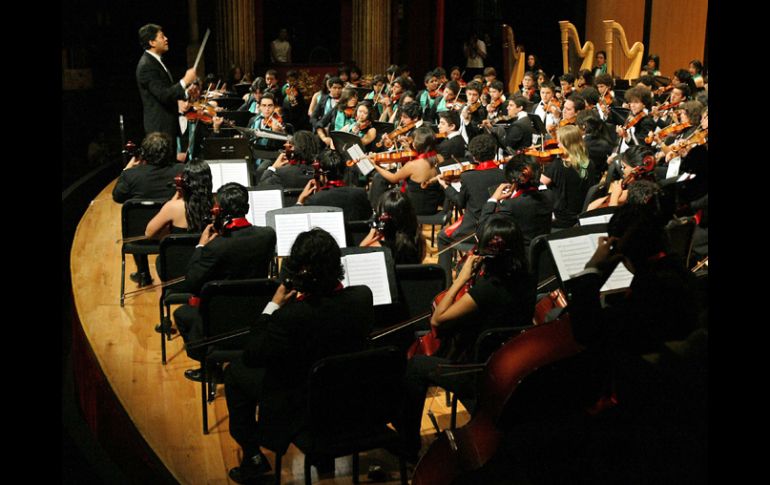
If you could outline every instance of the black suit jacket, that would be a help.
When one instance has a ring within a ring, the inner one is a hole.
[[[505,137],[503,142],[504,146],[510,147],[514,150],[524,149],[532,145],[533,126],[528,116],[524,118],[519,119],[510,125],[506,131]]]
[[[184,170],[184,165],[180,163],[175,163],[169,166],[162,167],[154,165],[144,164],[125,170],[121,173],[113,190],[112,195],[115,202],[122,203],[132,198],[150,199],[171,198],[175,191],[173,178]]]
[[[276,234],[272,228],[265,227],[251,226],[235,230],[226,235],[221,235],[213,239],[204,246],[195,249],[189,263],[183,291],[198,294],[205,283],[216,280],[233,279],[262,278],[267,277],[269,265],[275,252],[276,240]]]
[[[539,235],[550,233],[553,208],[553,202],[542,190],[532,192],[526,192],[514,199],[504,199],[499,204],[489,201],[484,204],[480,218],[479,224],[483,223],[489,216],[497,212],[510,217],[516,222],[523,235],[525,247],[529,247],[531,240]]]
[[[335,292],[328,296],[311,296],[299,301],[292,301],[270,315],[262,314],[252,328],[242,360],[246,366],[263,368],[265,372],[262,387],[264,397],[260,405],[259,419],[260,441],[271,449],[280,449],[288,444],[304,424],[307,408],[306,394],[308,374],[313,364],[324,357],[363,350],[367,347],[367,338],[374,321],[372,292],[366,286],[353,286]]]
[[[179,82],[175,82],[171,76],[151,54],[145,52],[140,59],[136,69],[136,78],[144,109],[144,123],[145,133],[158,132],[168,133],[174,139],[179,133],[178,108],[177,100],[185,98],[185,91]]]
[[[265,170],[260,180],[257,185],[259,187],[270,185],[278,185],[284,188],[304,188],[308,181],[313,178],[314,174],[313,169],[307,165],[300,164],[296,165],[286,165],[275,170]]]
[[[453,234],[453,238],[468,234],[476,230],[482,209],[491,194],[489,188],[495,189],[500,184],[505,182],[503,171],[498,168],[493,168],[486,170],[475,170],[462,173],[460,177],[461,185],[461,191],[456,191],[450,184],[446,190],[446,196],[459,207],[464,209],[463,221]]]
[[[439,143],[436,149],[438,153],[442,155],[445,160],[445,163],[454,163],[450,156],[454,155],[458,160],[462,160],[465,155],[466,148],[466,144],[464,139],[460,134],[451,138],[448,138]]]
[[[312,195],[306,200],[305,205],[310,206],[324,206],[339,207],[343,209],[343,215],[345,222],[352,221],[366,220],[370,218],[372,214],[372,208],[367,196],[366,192],[363,188],[355,187],[346,186],[342,187],[333,187],[329,189],[323,190]]]

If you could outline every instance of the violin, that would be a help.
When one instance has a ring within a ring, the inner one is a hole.
[[[652,93],[655,95],[660,95],[672,90],[675,86],[673,84],[669,84],[669,85],[661,87],[657,89]]]
[[[343,109],[345,116],[348,118],[352,118],[354,115],[355,111],[355,107],[347,107]]]
[[[373,154],[367,157],[372,163],[376,163],[382,165],[388,165],[394,163],[401,163],[409,161],[416,157],[419,154],[413,150],[393,150],[395,151],[384,152]],[[355,166],[358,160],[352,159],[346,162],[346,165],[350,167]]]
[[[546,114],[550,112],[552,108],[554,108],[561,109],[561,105],[559,101],[555,98],[551,98],[551,100],[543,105],[543,109]]]
[[[538,163],[543,164],[551,162],[556,156],[561,156],[566,154],[566,151],[562,148],[557,147],[555,148],[546,148],[550,145],[546,144],[541,150],[534,146],[522,150],[518,150],[517,153],[522,153],[526,155],[534,157]]]
[[[278,113],[274,111],[271,115],[265,122],[265,126],[269,129],[273,130],[275,128],[283,129],[283,124],[282,117]]]
[[[653,171],[655,167],[655,158],[651,155],[647,155],[649,156],[644,157],[642,165],[633,168],[628,175],[624,177],[621,185],[624,190],[633,182],[638,179],[645,177]]]
[[[689,121],[686,121],[678,124],[672,124],[662,129],[658,132],[653,134],[653,136],[649,136],[645,137],[645,143],[650,144],[656,135],[659,139],[663,139],[668,136],[672,134],[677,134],[692,126]]]
[[[559,123],[559,127],[563,127],[569,125],[574,125],[576,122],[576,116],[573,116],[573,117],[561,119]]]
[[[478,108],[482,106],[482,102],[478,101],[477,102],[473,104],[468,107],[468,112],[470,113],[474,113]]]
[[[476,169],[473,165],[461,165],[461,168],[458,169],[446,170],[428,180],[421,182],[421,188],[425,189],[427,187],[441,179],[448,183],[459,181],[462,173]]]
[[[623,134],[624,139],[626,135],[626,131],[636,125],[640,120],[646,116],[644,109],[636,115],[629,119],[622,128]]]
[[[392,140],[408,132],[413,129],[416,125],[417,121],[414,121],[402,126],[397,128],[393,131],[387,134],[388,138]],[[376,143],[376,147],[381,147],[383,143],[382,139]]]
[[[484,367],[476,408],[470,421],[465,426],[452,430],[445,430],[431,446],[418,463],[412,478],[412,485],[450,484],[459,476],[480,468],[493,457],[503,438],[503,433],[498,427],[498,421],[509,400],[522,380],[539,368],[574,356],[585,349],[574,340],[569,314],[554,321],[535,326],[512,338],[491,356]]]
[[[664,104],[653,109],[657,112],[662,112],[676,107],[681,104],[682,101],[676,101],[678,102],[673,102]]]
[[[297,98],[298,94],[298,90],[295,86],[290,85],[289,86],[286,90],[286,95],[289,100],[291,106],[297,106],[298,102]]]
[[[678,153],[681,151],[687,152],[691,147],[702,145],[708,142],[708,128],[704,129],[700,128],[671,148],[673,152]]]

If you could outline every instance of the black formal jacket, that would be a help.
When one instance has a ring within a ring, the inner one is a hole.
[[[305,202],[305,206],[325,206],[338,207],[343,209],[344,222],[366,220],[370,218],[372,214],[372,208],[367,196],[366,191],[362,188],[356,187],[345,186],[341,187],[333,187],[319,191],[310,196]]]
[[[184,165],[180,163],[175,163],[171,165],[162,167],[156,165],[144,164],[122,171],[112,192],[113,200],[118,203],[122,203],[132,198],[150,199],[171,198],[175,191],[173,178],[184,170]]]
[[[464,139],[460,134],[451,138],[448,138],[442,141],[438,144],[436,149],[438,153],[442,155],[446,163],[456,163],[451,158],[453,154],[458,160],[462,160],[464,158],[466,149],[466,144]]]
[[[532,140],[533,130],[532,123],[528,116],[521,119],[518,119],[507,128],[503,144],[506,146],[511,147],[514,151],[517,150],[526,148],[532,145]]]
[[[482,209],[491,194],[489,188],[496,189],[498,185],[505,182],[503,171],[498,168],[493,168],[486,170],[475,170],[462,173],[460,177],[461,191],[457,191],[450,185],[445,189],[446,196],[459,207],[464,209],[463,221],[454,232],[452,237],[456,239],[458,236],[470,234],[475,231],[480,218]]]
[[[479,222],[481,225],[491,214],[500,213],[513,218],[523,235],[525,247],[529,247],[531,240],[540,234],[550,234],[553,208],[553,201],[542,191],[537,190],[532,192],[525,192],[514,199],[505,199],[496,204],[491,201],[486,202],[482,210]]]
[[[195,249],[189,263],[183,291],[198,294],[205,283],[216,280],[258,278],[267,277],[269,265],[275,252],[276,240],[275,231],[269,227],[251,226],[233,230],[227,234],[218,236],[210,241],[204,246]]]
[[[366,286],[353,286],[335,292],[327,296],[309,296],[300,301],[292,301],[270,315],[261,314],[252,328],[242,359],[245,366],[264,368],[265,374],[262,386],[264,398],[260,404],[259,418],[260,442],[271,449],[280,449],[288,445],[290,441],[302,428],[306,420],[308,374],[314,363],[325,357],[364,350],[374,320],[372,292]]]
[[[278,185],[284,188],[304,188],[308,181],[313,178],[314,174],[312,167],[304,164],[291,165],[291,164],[279,168],[274,171],[270,170],[265,170],[260,180],[257,185],[259,187],[270,185]]]
[[[136,68],[136,78],[144,109],[144,125],[145,133],[158,132],[168,133],[174,139],[179,133],[178,108],[177,100],[185,98],[185,91],[179,82],[175,82],[171,76],[151,54],[144,52]]]

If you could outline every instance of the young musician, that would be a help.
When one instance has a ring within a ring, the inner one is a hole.
[[[445,134],[445,139],[438,144],[437,150],[442,156],[445,161],[450,161],[453,157],[460,159],[464,157],[466,149],[466,143],[460,132],[460,116],[456,110],[443,111],[438,113],[439,121],[438,126],[439,130],[439,134]]]
[[[369,233],[359,245],[363,247],[384,246],[390,249],[396,264],[421,264],[426,255],[426,242],[409,196],[401,192],[399,188],[393,188],[383,193],[377,203],[372,228]]]
[[[466,142],[481,132],[481,122],[487,117],[487,111],[483,108],[480,100],[480,96],[482,92],[482,85],[475,81],[468,84],[465,90],[467,102],[461,111],[461,124],[466,134]]]
[[[316,131],[317,129],[322,118],[323,118],[336,107],[342,93],[344,82],[338,77],[333,77],[328,81],[329,91],[328,95],[321,95],[318,101],[314,112],[311,117],[311,124]]]
[[[507,99],[503,93],[504,87],[502,82],[495,79],[488,84],[488,89],[490,97],[490,101],[486,108],[488,115],[487,119],[494,121],[497,118],[504,115],[507,107],[506,103]]]
[[[365,149],[376,139],[376,130],[373,125],[375,110],[369,102],[360,102],[356,107],[356,117],[354,121],[349,123],[342,127],[341,131],[348,132],[360,137]]]
[[[625,92],[625,98],[628,103],[631,111],[623,127],[617,125],[616,130],[618,136],[623,138],[623,142],[626,146],[639,145],[651,145],[645,141],[645,137],[652,134],[655,128],[655,122],[651,115],[647,115],[648,111],[651,107],[652,99],[651,91],[645,87],[639,86],[635,86]]]
[[[539,104],[540,100],[539,90],[535,78],[535,74],[528,70],[523,76],[521,88],[512,94],[515,95],[520,95],[527,99],[532,105]]]
[[[355,115],[356,106],[358,102],[357,91],[352,88],[344,88],[335,109],[327,113],[317,124],[316,133],[324,144],[333,148],[332,138],[328,135],[332,131],[340,131],[345,126],[356,120]]]
[[[440,98],[440,94],[438,90],[439,84],[439,80],[434,70],[426,73],[424,79],[425,89],[420,91],[417,95],[423,114],[422,119],[428,121],[432,120],[433,111]]]
[[[314,173],[311,164],[316,158],[319,148],[319,144],[315,135],[308,131],[300,130],[293,135],[284,145],[286,149],[280,153],[276,160],[262,173],[257,186],[277,185],[283,188],[302,188],[306,186],[307,182],[313,178]]]

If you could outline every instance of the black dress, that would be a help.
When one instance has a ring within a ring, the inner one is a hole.
[[[581,212],[588,188],[598,182],[598,177],[593,164],[590,160],[586,170],[585,176],[581,178],[579,172],[572,168],[565,166],[565,162],[561,158],[557,158],[545,167],[544,174],[552,180],[549,188],[553,191],[554,201],[554,219],[552,227],[557,228],[569,228],[578,223],[578,216]]]
[[[444,200],[444,192],[439,184],[432,184],[426,189],[422,189],[419,183],[408,178],[406,179],[407,187],[407,193],[415,210],[416,215],[433,215],[438,211],[438,207]]]

